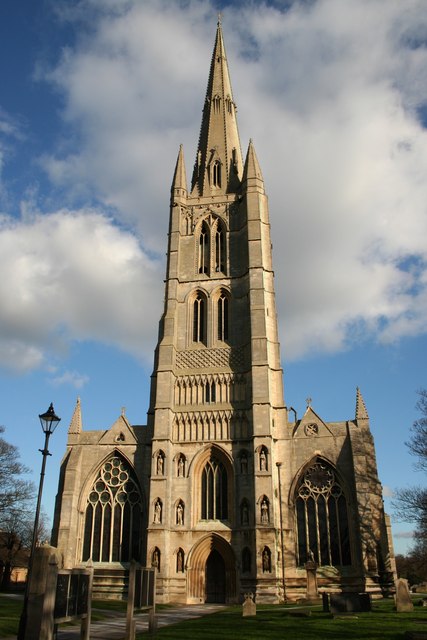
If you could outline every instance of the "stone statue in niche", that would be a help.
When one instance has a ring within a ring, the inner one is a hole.
[[[160,570],[160,553],[158,549],[156,548],[153,553],[152,560],[152,566],[156,568],[159,572]]]
[[[246,475],[248,472],[248,459],[246,454],[242,454],[241,458],[240,459],[241,469],[241,473]]]
[[[177,553],[177,572],[183,572],[184,570],[184,554],[182,550],[180,548]]]
[[[177,515],[176,513],[177,520],[177,524],[179,525],[183,525],[184,523],[184,508],[181,502],[177,504]]]
[[[162,453],[159,453],[157,457],[157,475],[163,475],[164,465],[164,458]]]
[[[161,501],[157,500],[154,507],[154,518],[153,522],[156,524],[160,524],[161,523],[162,513],[162,508]]]
[[[262,500],[261,507],[261,523],[265,524],[269,523],[269,507],[268,502],[265,498]]]
[[[262,566],[263,572],[271,572],[271,560],[269,550],[265,548],[262,555]]]
[[[183,456],[180,456],[178,462],[178,477],[184,477],[185,471],[185,465]]]
[[[260,470],[262,471],[266,471],[267,469],[267,459],[266,454],[264,449],[261,449],[259,458],[260,462]]]

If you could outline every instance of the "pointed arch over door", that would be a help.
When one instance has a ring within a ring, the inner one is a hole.
[[[320,565],[345,566],[351,565],[350,529],[348,519],[348,502],[344,488],[333,466],[318,456],[304,471],[296,486],[295,497],[295,511],[297,527],[297,565],[304,565],[309,559],[314,560]]]
[[[237,601],[236,578],[236,562],[232,546],[223,538],[216,534],[210,534],[201,539],[189,553],[187,569],[187,582],[188,602],[221,602],[232,603]]]

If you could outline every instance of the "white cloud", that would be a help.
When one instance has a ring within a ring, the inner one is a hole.
[[[81,389],[83,386],[89,382],[89,378],[86,374],[82,374],[76,371],[64,371],[63,373],[52,378],[50,381],[53,386],[70,385],[77,389]]]
[[[390,487],[386,485],[384,485],[383,488],[383,497],[386,498],[391,498],[395,495],[393,489]]]
[[[146,256],[133,235],[119,229],[107,218],[95,210],[77,211],[63,210],[49,214],[36,214],[23,221],[3,218],[0,222],[0,300],[0,324],[1,328],[0,365],[11,368],[28,369],[44,364],[49,355],[62,355],[71,340],[99,340],[122,348],[140,357],[152,357],[152,346],[160,313],[160,297],[157,284],[161,277],[157,263]]]
[[[297,358],[312,351],[335,352],[364,339],[390,342],[425,332],[427,309],[427,133],[418,117],[427,104],[427,6],[424,0],[319,0],[309,3],[295,2],[287,13],[264,4],[243,3],[223,10],[223,26],[244,151],[249,137],[253,137],[266,182],[273,233],[277,299],[286,357]],[[142,347],[152,352],[160,305],[146,313],[146,302],[161,283],[159,271],[146,256],[165,252],[168,217],[168,193],[179,143],[184,143],[188,177],[192,169],[213,42],[217,9],[209,2],[170,3],[162,0],[118,3],[94,0],[69,8],[61,17],[78,21],[76,45],[65,50],[56,67],[45,73],[45,79],[62,93],[67,136],[59,139],[56,151],[39,159],[53,183],[72,199],[94,198],[120,221],[137,229],[145,254],[133,238],[96,212],[62,211],[2,230],[6,273],[6,304],[0,311],[6,337],[35,350],[34,363],[46,348],[62,349],[69,339],[99,339],[133,351]],[[46,327],[43,305],[54,307]],[[16,298],[8,287],[12,283],[24,292]]]

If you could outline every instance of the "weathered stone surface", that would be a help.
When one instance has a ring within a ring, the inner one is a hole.
[[[407,579],[400,578],[396,580],[396,594],[395,599],[397,612],[409,612],[413,611],[413,604],[411,600]]]

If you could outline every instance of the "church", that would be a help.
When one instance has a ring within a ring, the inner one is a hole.
[[[179,149],[171,190],[164,306],[154,358],[147,425],[130,425],[124,413],[106,430],[84,430],[79,399],[69,427],[67,446],[61,467],[51,543],[60,549],[65,569],[92,563],[95,569],[94,589],[98,597],[122,597],[131,559],[156,568],[157,601],[165,603],[241,602],[245,593],[252,592],[257,602],[279,602],[304,597],[307,584],[307,562],[316,563],[318,590],[388,593],[393,585],[394,561],[389,520],[384,508],[368,414],[360,389],[356,389],[355,418],[326,423],[309,403],[302,418],[285,405],[276,312],[269,208],[263,177],[252,140],[243,157],[221,24],[218,23],[191,184],[187,182],[183,148]]]

